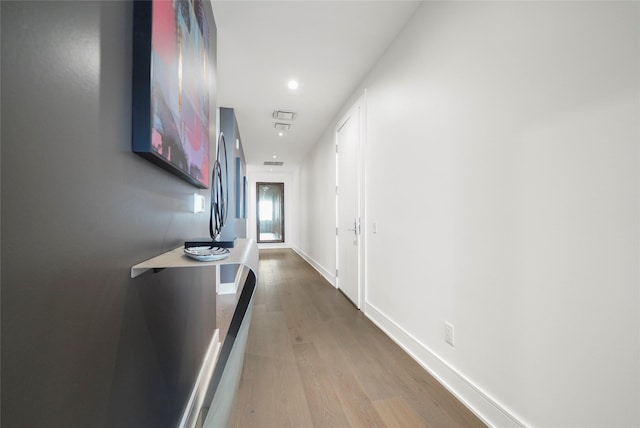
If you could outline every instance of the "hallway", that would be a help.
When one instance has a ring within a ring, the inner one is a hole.
[[[230,425],[234,427],[277,428],[286,427],[483,427],[483,423],[478,419],[371,322],[296,253],[290,249],[260,250],[259,281],[241,380]]]

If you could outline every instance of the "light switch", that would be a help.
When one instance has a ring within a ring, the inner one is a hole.
[[[197,193],[194,193],[193,204],[193,212],[196,213],[201,213],[205,211],[205,198],[204,196]]]

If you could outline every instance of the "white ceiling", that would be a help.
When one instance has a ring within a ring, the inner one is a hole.
[[[218,34],[218,106],[234,107],[248,165],[262,165],[264,161],[284,161],[284,169],[289,170],[302,160],[310,148],[320,137],[340,108],[405,24],[420,2],[399,0],[387,1],[344,0],[340,1],[274,1],[212,0]],[[273,111],[279,109],[298,113],[289,130],[280,138],[274,128]],[[295,91],[288,90],[287,83],[291,78],[299,81],[299,88]]]

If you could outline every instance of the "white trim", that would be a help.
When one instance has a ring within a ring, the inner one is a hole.
[[[365,306],[366,286],[365,264],[366,234],[366,178],[365,174],[366,152],[366,112],[364,104],[366,100],[366,89],[338,122],[334,131],[334,141],[336,149],[335,160],[336,183],[335,216],[336,230],[338,230],[340,214],[339,193],[339,182],[340,169],[338,139],[338,134],[350,119],[358,117],[358,134],[356,178],[357,182],[357,206],[356,210],[357,226],[357,295],[354,303],[359,310]],[[340,270],[340,243],[339,236],[336,232],[336,248],[335,253],[337,270]],[[340,278],[337,278],[335,287],[339,288]]]
[[[217,265],[215,267],[215,284],[216,294],[218,294],[220,290],[220,267],[221,266]]]
[[[360,99],[361,103],[361,118],[362,116],[361,129],[362,134],[361,143],[361,154],[362,170],[360,176],[362,183],[362,192],[360,196],[362,205],[361,218],[361,224],[362,250],[361,254],[362,258],[362,264],[361,269],[362,280],[361,301],[364,302],[363,307],[366,307],[366,303],[368,298],[368,250],[369,246],[368,239],[369,235],[368,220],[368,179],[367,156],[368,145],[367,140],[368,136],[367,132],[368,126],[367,122],[368,118],[367,107],[368,109],[368,90],[365,88]]]
[[[218,289],[216,292],[219,294],[236,294],[238,291],[238,287],[240,287],[240,282],[242,279],[242,270],[243,272],[242,266],[238,266],[236,271],[236,275],[232,282],[220,282],[218,279]]]
[[[230,283],[218,283],[217,294],[221,295],[232,294],[236,294],[240,284],[242,278],[243,270],[242,266],[237,266],[236,274],[234,280],[234,282]]]
[[[367,301],[365,307],[365,315],[446,388],[485,423],[491,427],[523,428],[527,426],[503,406],[498,403],[480,388],[422,343]]]
[[[291,245],[286,241],[283,243],[259,243],[257,244],[259,249],[276,249],[287,248],[291,248]]]
[[[292,246],[291,248],[298,254],[317,271],[335,288],[337,288],[336,283],[336,279],[335,275],[330,274],[329,271],[299,248]]]
[[[219,286],[218,293],[216,294],[223,295],[232,294],[236,294],[237,288],[237,282],[233,282],[229,283],[220,283]]]
[[[358,281],[358,291],[359,309],[364,308],[366,301],[366,289],[367,285],[366,268],[366,250],[368,242],[366,230],[367,218],[366,191],[366,163],[367,135],[366,131],[367,127],[367,120],[366,107],[367,93],[365,89],[357,101],[359,116],[359,128],[358,165],[358,203],[359,233],[358,262],[359,266]]]
[[[219,339],[219,329],[215,329],[214,333],[206,353],[198,375],[183,414],[180,421],[179,428],[191,428],[195,427],[200,411],[204,402],[205,395],[207,390],[220,352],[221,346]]]
[[[241,282],[243,273],[245,269],[244,266],[237,266],[236,275],[234,280],[235,286],[235,292],[237,292]]]

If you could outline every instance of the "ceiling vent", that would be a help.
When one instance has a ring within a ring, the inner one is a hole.
[[[278,122],[274,123],[274,128],[278,130],[284,131],[288,131],[290,129],[291,125],[286,123],[281,123]]]
[[[295,119],[297,115],[295,112],[278,110],[273,112],[273,118],[277,120],[284,120],[291,121],[295,120]]]
[[[264,161],[264,165],[267,166],[283,166],[283,162],[279,161]]]

